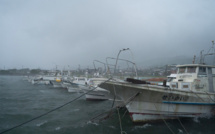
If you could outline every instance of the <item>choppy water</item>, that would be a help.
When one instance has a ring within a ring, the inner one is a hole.
[[[0,76],[0,133],[6,130],[23,123],[42,114],[66,103],[80,96],[82,94],[74,93],[70,93],[64,89],[54,88],[50,85],[34,85],[23,80],[21,76]],[[89,120],[99,114],[109,110],[112,105],[112,101],[86,101],[84,96],[77,100],[63,107],[40,118],[23,125],[5,133],[12,134],[56,134],[120,134],[121,132],[119,120],[117,112],[113,113],[113,116],[101,122],[92,122]],[[183,134],[187,132],[191,134],[215,134],[215,118],[205,119],[207,118],[199,119],[173,120],[165,122],[167,123],[166,125],[164,122],[156,123],[150,123],[138,125],[134,125],[131,121],[128,114],[126,114],[126,109],[120,111],[120,115],[122,119],[122,129],[125,133],[130,134],[153,134],[158,133],[169,134],[173,133],[178,134]]]

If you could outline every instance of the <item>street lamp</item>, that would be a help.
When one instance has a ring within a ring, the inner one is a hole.
[[[116,68],[119,56],[122,51],[125,51],[130,49],[128,48],[126,49],[124,49],[120,50],[117,56],[116,62],[114,70],[114,73],[116,73]]]

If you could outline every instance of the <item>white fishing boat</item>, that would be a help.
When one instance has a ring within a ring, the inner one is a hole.
[[[177,74],[172,74],[168,76],[167,75],[166,86],[170,86],[170,82],[174,80],[175,78],[176,80]]]
[[[29,81],[33,84],[51,84],[55,86],[53,87],[59,87],[59,82],[61,81],[61,77],[60,73],[56,72],[51,72],[50,74],[46,75],[40,75],[36,76],[28,77],[29,80],[27,81]]]
[[[86,86],[87,82],[87,78],[85,77],[74,77],[72,81],[71,82],[74,87],[75,85],[78,86]]]
[[[81,88],[77,86],[70,86],[72,85],[68,86],[67,87],[68,92],[75,93],[84,93],[86,91]]]
[[[115,79],[101,84],[99,87],[109,90],[111,94],[116,96],[122,100],[126,106],[133,122],[144,122],[161,120],[178,118],[179,117],[209,117],[215,115],[215,90],[214,92],[215,84],[215,66],[211,65],[206,65],[202,62],[199,64],[194,64],[178,65],[177,68],[178,68],[176,78],[170,81],[170,87],[165,86],[151,85],[146,82],[138,80],[132,79],[126,79],[128,81],[120,82]]]
[[[62,86],[61,82],[62,82],[61,78],[60,77],[56,77],[56,79],[55,80],[51,80],[50,82],[53,86],[53,87],[57,88],[61,88]]]
[[[88,89],[84,89],[87,90],[93,90],[91,91],[90,92],[85,94],[86,100],[107,100],[113,98],[110,96],[110,92],[109,91],[102,88],[98,87],[99,84],[109,79],[105,78],[90,78],[87,82]]]
[[[166,86],[170,86],[170,82],[174,80],[175,79],[176,79],[177,74],[169,74],[171,75],[167,76],[166,83],[165,82]],[[161,82],[157,84],[162,86],[163,86],[163,84],[165,83]]]
[[[71,83],[67,81],[63,81],[61,84],[61,87],[67,89],[68,89],[69,86],[71,86]]]
[[[36,76],[31,78],[31,83],[33,84],[37,84],[35,85],[39,84],[43,84],[47,85],[51,83],[50,82],[49,80],[45,80],[44,81],[43,76]]]
[[[87,79],[86,77],[72,77],[74,78],[69,78],[67,81],[67,82],[63,85],[67,87],[68,91],[68,92],[77,93],[82,93],[85,91],[81,88],[84,87],[86,87]]]
[[[32,80],[32,84],[36,84],[37,86],[37,84],[42,85],[49,85],[50,83],[50,81],[44,80]]]

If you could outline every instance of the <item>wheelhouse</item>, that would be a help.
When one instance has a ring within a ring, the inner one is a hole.
[[[170,84],[170,88],[174,88],[182,90],[188,90],[205,91],[214,92],[215,82],[215,66],[206,65],[198,64],[188,64],[186,65],[181,65],[177,66],[178,70],[177,71],[177,76]]]

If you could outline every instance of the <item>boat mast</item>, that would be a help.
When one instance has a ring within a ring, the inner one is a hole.
[[[214,40],[212,40],[212,46],[209,50],[208,53],[203,55],[203,53],[202,55],[203,49],[200,54],[201,54],[200,60],[200,64],[205,64],[205,60],[204,62],[206,56],[214,55],[213,62],[214,65],[215,63],[215,52],[214,43],[215,45]]]
[[[95,61],[96,62],[100,63],[104,65],[105,73],[107,72],[106,65],[105,63],[97,60],[94,60],[93,62],[95,70],[96,72],[97,70],[95,65]]]
[[[195,54],[192,62],[194,65],[195,63],[196,55]]]
[[[203,49],[200,53],[200,64],[203,64],[203,51],[204,51]]]

